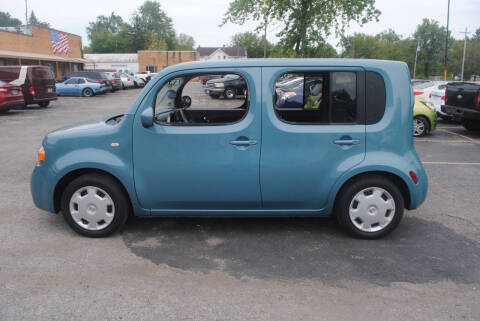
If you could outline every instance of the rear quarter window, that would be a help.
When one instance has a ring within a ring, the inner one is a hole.
[[[17,79],[19,74],[20,68],[6,68],[2,67],[4,68],[0,68],[0,80],[4,81],[5,82],[9,82],[14,80]]]
[[[374,124],[380,121],[384,115],[386,102],[386,92],[385,85],[383,77],[379,74],[375,72],[367,71],[366,74],[366,83],[365,87],[366,91],[366,124]]]

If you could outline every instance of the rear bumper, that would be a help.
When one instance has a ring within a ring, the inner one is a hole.
[[[451,106],[447,105],[442,105],[441,108],[442,112],[446,113],[448,115],[454,117],[452,118],[465,119],[480,120],[480,109],[476,110],[467,108]]]
[[[0,110],[6,110],[14,108],[23,106],[24,104],[23,98],[22,100],[8,101],[4,101],[0,102]]]

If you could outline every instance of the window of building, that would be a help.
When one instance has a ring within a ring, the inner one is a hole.
[[[160,88],[156,94],[154,107],[155,109],[155,119],[156,123],[164,125],[185,126],[216,125],[224,125],[237,122],[244,118],[248,110],[248,86],[246,81],[242,76],[229,74],[224,76],[216,74],[192,74],[174,78],[168,81]]]
[[[157,72],[157,66],[155,65],[151,66],[146,66],[146,71],[152,72],[155,73]]]
[[[351,123],[356,123],[357,103],[357,81],[355,72],[309,72],[305,73],[287,73],[281,76],[277,81],[275,86],[274,101],[274,107],[277,114],[280,119],[289,123],[308,124]]]

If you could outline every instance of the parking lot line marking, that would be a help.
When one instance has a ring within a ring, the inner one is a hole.
[[[476,166],[480,166],[480,162],[478,163],[473,162],[473,163],[462,162],[458,162],[434,161],[424,161],[426,162],[421,162],[425,165],[459,165]]]
[[[471,138],[467,136],[462,135],[448,130],[440,129],[438,130],[440,130],[447,133],[463,138],[473,142],[474,140]]]
[[[473,141],[469,141],[457,139],[455,140],[450,139],[450,140],[432,139],[414,139],[415,142],[438,142],[455,143],[476,143]]]

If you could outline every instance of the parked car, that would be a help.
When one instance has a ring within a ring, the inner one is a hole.
[[[134,78],[131,76],[124,73],[120,73],[118,72],[114,75],[116,75],[116,77],[120,78],[122,83],[122,89],[130,88],[132,87],[136,87],[135,85]]]
[[[56,84],[57,95],[73,95],[80,96],[89,97],[106,92],[106,86],[98,81],[89,79],[84,77],[72,77],[64,82]]]
[[[418,79],[412,79],[411,82],[412,87],[422,83],[430,82],[430,80]]]
[[[47,107],[52,100],[56,100],[57,98],[55,90],[55,78],[50,68],[46,66],[34,65],[28,66],[0,66],[0,80],[13,85],[21,87],[24,98],[24,105],[38,104],[41,107]]]
[[[146,83],[147,83],[150,78],[148,75],[140,74],[134,74],[131,70],[125,69],[119,69],[118,68],[117,73],[125,74],[133,79],[134,87],[138,88],[139,87],[144,87]]]
[[[441,106],[441,110],[449,116],[456,120],[459,120],[465,129],[472,131],[480,131],[480,84],[472,82],[458,82],[447,84],[445,104]]]
[[[439,82],[430,92],[429,98],[428,100],[433,106],[437,114],[437,116],[439,116],[443,119],[448,121],[452,121],[452,117],[449,116],[445,113],[441,111],[441,106],[445,104],[447,82]]]
[[[101,83],[105,84],[106,88],[106,90],[111,92],[115,91],[115,89],[112,83],[112,78],[104,72],[88,71],[76,71],[70,73],[64,77],[64,80],[66,80],[73,77],[82,77],[98,81]]]
[[[227,74],[222,78],[218,78],[207,81],[205,88],[205,93],[209,95],[213,98],[217,98],[223,96],[227,99],[234,99],[238,95],[246,95],[247,91],[247,88],[245,80],[237,75],[233,74]]]
[[[200,80],[203,86],[205,86],[207,81],[214,79],[218,79],[223,77],[226,75],[216,74],[207,74],[209,75],[204,75],[200,77]]]
[[[12,108],[18,107],[24,105],[24,99],[21,87],[17,86],[1,81],[0,82],[0,112],[5,112]]]
[[[45,136],[31,180],[31,192],[36,206],[52,213],[62,212],[65,219],[76,232],[89,237],[104,237],[119,229],[131,213],[140,217],[205,216],[300,216],[325,217],[333,214],[343,228],[356,237],[375,239],[393,231],[401,221],[404,209],[415,209],[425,200],[428,186],[427,176],[414,147],[412,138],[413,98],[407,65],[401,62],[352,59],[278,59],[270,60],[203,62],[184,63],[165,68],[153,79],[149,89],[142,91],[126,114],[59,129]],[[249,92],[240,108],[192,107],[190,98],[184,92],[185,84],[201,74],[234,73],[244,81]],[[330,99],[323,99],[319,108],[274,112],[275,82],[285,73],[304,73],[303,77],[322,79],[324,91]]]
[[[436,129],[437,115],[434,108],[432,104],[424,100],[419,99],[415,98],[414,110],[413,115],[413,136],[418,137],[425,136]]]
[[[122,80],[115,72],[106,72],[106,74],[111,78],[110,82],[111,81],[114,91],[116,90],[123,89],[123,85]]]
[[[429,99],[431,91],[435,89],[437,84],[433,81],[427,81],[425,82],[418,83],[412,86],[414,93],[415,97],[421,99]]]

